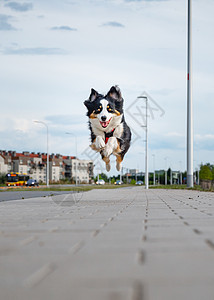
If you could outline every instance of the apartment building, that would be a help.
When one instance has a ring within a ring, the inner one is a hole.
[[[8,164],[6,164],[6,160],[3,155],[0,154],[0,173],[8,173]]]
[[[46,182],[47,155],[46,153],[42,153],[26,152],[18,153],[14,151],[10,151],[0,150],[0,173],[4,173],[15,172],[24,173],[28,174],[31,178],[35,179],[40,182]],[[60,154],[56,154],[52,153],[54,154],[49,155],[49,178],[50,182],[58,182],[65,179],[75,182],[77,177],[78,183],[87,183],[91,182],[93,175],[93,161],[89,160],[81,160],[73,156],[64,156]]]
[[[65,166],[65,178],[73,178],[73,179],[75,182],[77,178],[77,182],[87,183],[91,182],[91,180],[93,176],[93,161],[89,160],[80,160],[74,157],[64,156],[63,155],[63,159]]]

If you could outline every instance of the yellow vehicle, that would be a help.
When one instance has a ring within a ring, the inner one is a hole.
[[[29,178],[30,177],[26,174],[24,174],[13,172],[6,174],[7,179],[6,180],[6,185],[9,186],[25,186]]]

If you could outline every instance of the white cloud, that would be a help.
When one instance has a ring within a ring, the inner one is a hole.
[[[31,3],[26,3],[28,2],[23,3],[19,3],[14,1],[9,2],[5,3],[5,7],[8,7],[15,11],[21,12],[25,12],[31,10],[33,8],[33,4]]]
[[[63,26],[57,26],[51,27],[51,30],[60,31],[77,31],[77,29],[76,28],[72,28],[72,27],[65,25],[61,25]]]
[[[49,1],[25,2],[34,6],[26,6],[24,12],[1,5],[0,25],[1,33],[0,58],[1,70],[0,78],[1,86],[0,96],[2,100],[1,110],[5,114],[1,118],[1,148],[11,148],[19,150],[44,151],[44,142],[40,142],[40,134],[45,139],[45,131],[31,124],[32,119],[46,120],[50,125],[52,152],[59,152],[71,154],[70,145],[63,133],[69,129],[81,136],[78,149],[82,152],[89,143],[89,135],[83,102],[88,96],[92,87],[104,94],[114,84],[119,84],[125,99],[125,107],[129,106],[143,91],[147,91],[165,111],[164,117],[149,120],[149,149],[156,154],[157,160],[156,165],[158,169],[164,166],[164,157],[169,156],[177,169],[181,160],[185,168],[186,126],[186,1],[131,1],[119,0],[105,1],[101,0],[69,1]],[[203,161],[203,155],[211,162],[214,132],[211,125],[213,108],[213,83],[214,77],[212,63],[214,44],[212,39],[214,24],[212,13],[214,6],[214,2],[209,0],[205,1],[193,1],[193,85],[195,144],[197,161]],[[126,157],[124,165],[131,167],[137,164],[136,154],[144,149],[144,131],[127,116],[127,120],[141,137],[132,147]],[[22,139],[17,137],[23,132]],[[70,116],[74,116],[70,124]],[[109,26],[99,26],[106,23]]]
[[[0,15],[0,31],[12,31],[17,29],[9,23],[11,22],[9,21],[13,20],[13,17],[9,15],[1,14]]]
[[[111,21],[104,23],[100,26],[114,27],[126,27],[124,25],[118,22],[114,21]]]
[[[32,48],[21,48],[9,47],[11,48],[6,48],[2,50],[2,53],[5,55],[62,55],[66,53],[63,49],[57,48],[38,47]]]

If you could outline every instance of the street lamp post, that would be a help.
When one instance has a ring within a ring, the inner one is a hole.
[[[128,185],[128,167],[126,170],[126,182]]]
[[[73,135],[75,138],[75,147],[76,157],[75,172],[76,173],[75,180],[75,182],[76,186],[78,182],[77,181],[77,137],[74,133],[70,132],[66,132],[66,134]]]
[[[42,124],[46,127],[47,133],[47,158],[46,173],[46,184],[48,188],[49,186],[49,139],[48,126],[45,122],[41,121],[34,120],[36,121],[33,122]]]
[[[182,161],[179,161],[180,165],[180,180],[179,181],[182,186],[182,170],[181,172],[182,168]]]
[[[172,185],[172,169],[170,167],[170,185]]]
[[[198,175],[198,181],[197,182],[199,186],[200,184],[200,173],[199,168],[197,169]]]
[[[153,176],[153,184],[154,186],[156,182],[155,181],[155,175],[156,177],[155,172],[155,154],[152,154],[153,158],[153,169],[154,169],[153,173],[154,171]]]
[[[148,97],[146,96],[140,96],[137,98],[141,98],[145,99],[146,105],[146,112],[145,125],[141,127],[144,127],[145,129],[146,134],[145,147],[145,189],[148,189],[149,188],[149,184],[148,180],[149,182],[148,169]]]
[[[165,185],[167,185],[167,157],[165,157],[166,164],[165,175]]]
[[[192,186],[193,188],[193,122],[192,101],[192,0],[188,0],[188,17],[187,48],[187,187],[191,188]]]

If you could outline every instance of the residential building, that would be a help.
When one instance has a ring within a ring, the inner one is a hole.
[[[74,157],[70,157],[66,156],[67,157],[63,157],[63,159],[65,163],[65,178],[75,181],[77,177],[77,182],[87,183],[91,182],[91,180],[93,176],[93,161],[89,160],[80,160]]]
[[[137,169],[130,169],[129,172],[131,175],[132,176],[134,176],[139,173],[139,170]]]
[[[41,182],[46,182],[47,153],[39,153],[35,154],[34,152],[31,153],[27,151],[20,153],[13,151],[0,150],[0,173],[4,173],[15,172],[24,173],[28,174],[31,178],[35,179]],[[49,178],[50,182],[58,182],[65,179],[75,182],[77,176],[78,183],[90,183],[93,176],[93,161],[89,160],[81,160],[73,156],[64,156],[60,154],[56,154],[52,153],[54,154],[49,155]]]
[[[0,155],[0,173],[8,173],[8,164],[6,164],[4,156],[1,154]]]

